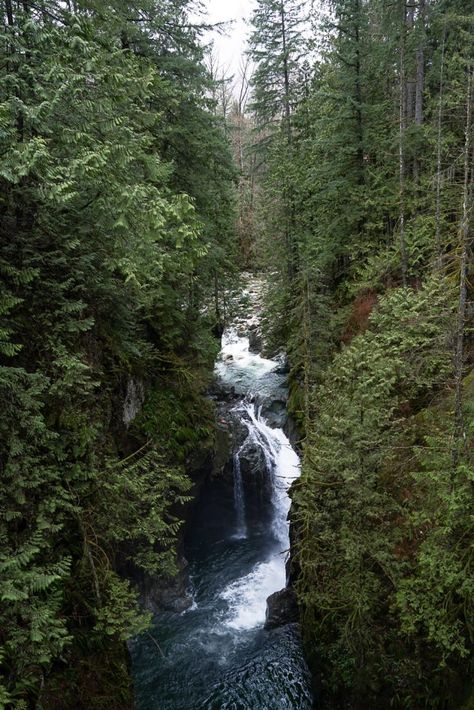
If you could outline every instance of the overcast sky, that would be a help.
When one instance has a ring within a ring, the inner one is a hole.
[[[229,67],[229,74],[238,74],[240,60],[245,49],[246,40],[249,30],[246,20],[250,19],[255,0],[207,0],[209,22],[217,22],[233,20],[233,24],[228,27],[225,34],[212,33],[216,53],[222,66]]]

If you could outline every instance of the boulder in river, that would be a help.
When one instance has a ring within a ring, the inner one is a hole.
[[[285,429],[288,421],[288,414],[285,401],[275,399],[262,407],[262,413],[266,421],[271,427]]]
[[[249,345],[249,349],[250,353],[260,353],[263,347],[263,338],[260,330],[258,326],[253,326],[248,328]]]
[[[290,588],[285,588],[271,595],[267,600],[267,604],[265,629],[273,629],[293,623],[297,622],[299,617],[297,601],[294,591]]]

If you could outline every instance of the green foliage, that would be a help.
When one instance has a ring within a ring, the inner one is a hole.
[[[0,536],[2,705],[10,695],[18,708],[37,702],[39,689],[54,704],[47,688],[49,673],[71,663],[79,674],[70,687],[91,676],[89,659],[119,647],[123,640],[144,629],[150,618],[139,609],[137,588],[120,576],[169,576],[175,573],[180,517],[192,486],[181,465],[211,437],[211,413],[198,421],[208,371],[216,348],[212,333],[215,317],[209,305],[216,291],[223,290],[235,254],[234,215],[234,170],[225,136],[208,99],[211,83],[204,66],[199,30],[188,20],[193,3],[168,1],[156,5],[147,1],[132,7],[124,3],[48,3],[44,6],[2,4],[3,33],[0,43],[0,395],[3,407],[0,425]],[[122,413],[125,391],[131,378],[142,382],[146,415],[124,424]],[[164,382],[172,400],[158,396]],[[61,684],[51,681],[57,695]]]
[[[190,499],[187,495],[191,487],[190,479],[179,469],[167,465],[164,457],[167,448],[162,447],[163,453],[158,453],[155,449],[148,447],[123,461],[110,466],[100,478],[101,482],[100,496],[109,510],[107,515],[105,508],[99,514],[99,525],[102,519],[106,524],[103,534],[106,542],[122,543],[130,559],[136,565],[151,574],[161,574],[171,576],[177,571],[175,564],[177,534],[181,526],[181,522],[169,509],[176,510]],[[126,511],[122,510],[121,501],[127,500]],[[95,529],[93,521],[90,526]]]
[[[254,16],[253,55],[258,64],[253,82],[255,122],[267,123],[255,152],[261,162],[258,212],[262,223],[257,248],[270,272],[265,329],[270,348],[286,347],[290,362],[290,407],[301,432],[305,473],[294,491],[293,519],[296,543],[294,570],[307,652],[320,689],[321,701],[329,707],[460,707],[465,700],[472,671],[473,630],[472,525],[472,382],[462,376],[472,365],[472,99],[471,92],[473,4],[434,0],[388,3],[377,0],[329,0],[303,37],[318,48],[312,67],[298,52],[299,39],[288,46],[288,83],[282,89],[281,15],[299,4],[259,2]]]
[[[306,11],[305,2],[294,0],[259,0],[253,12],[252,21],[253,30],[250,39],[250,55],[256,66],[252,81],[254,89],[252,100],[252,108],[256,115],[258,128],[262,129],[288,116],[297,99],[298,59],[304,52],[306,47],[303,32]]]
[[[304,611],[305,637],[312,655],[317,654],[326,691],[369,697],[385,688],[406,707],[416,707],[433,677],[431,693],[437,688],[440,701],[449,690],[442,685],[467,654],[466,627],[474,598],[469,563],[463,543],[471,524],[472,506],[469,483],[473,469],[467,464],[449,474],[451,452],[448,420],[441,423],[442,435],[424,434],[409,456],[408,425],[402,413],[408,402],[422,402],[445,381],[450,369],[450,355],[445,346],[453,305],[446,282],[434,280],[419,292],[399,289],[386,294],[372,317],[368,332],[359,336],[334,359],[317,394],[315,423],[311,426],[305,450],[304,476],[295,493],[297,524],[302,533],[297,546],[297,561],[302,571],[297,585]]]
[[[213,427],[212,409],[208,402],[204,402],[198,394],[189,389],[181,388],[181,392],[174,387],[155,389],[149,396],[143,415],[143,428],[155,442],[159,443],[170,458],[182,464],[189,463],[196,451],[212,443]]]
[[[128,581],[119,578],[115,573],[110,573],[106,586],[106,597],[103,604],[97,613],[97,620],[94,630],[101,635],[115,636],[122,640],[127,640],[146,629],[151,619],[151,614],[145,614],[140,611],[135,593],[131,590]]]

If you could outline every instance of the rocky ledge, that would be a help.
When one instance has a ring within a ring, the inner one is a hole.
[[[288,624],[297,623],[299,619],[298,607],[294,591],[290,588],[285,588],[271,595],[267,600],[267,604],[265,628],[268,630],[278,628]]]

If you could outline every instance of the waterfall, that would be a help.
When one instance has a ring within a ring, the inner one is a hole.
[[[261,413],[261,408],[251,402],[243,401],[233,410],[241,414],[241,422],[247,427],[248,435],[237,455],[239,457],[246,447],[252,445],[257,447],[262,452],[265,462],[266,471],[270,481],[271,491],[271,501],[273,509],[272,531],[276,540],[282,545],[288,547],[289,539],[289,530],[287,518],[291,503],[288,493],[291,484],[300,474],[300,463],[299,458],[282,429],[273,428],[268,425]],[[241,480],[239,459],[239,475]]]
[[[300,474],[300,465],[299,458],[282,429],[274,429],[269,426],[254,403],[244,400],[233,410],[241,416],[241,422],[247,427],[248,435],[234,459],[234,480],[235,486],[237,469],[241,480],[239,456],[247,446],[253,445],[259,448],[264,457],[271,488],[271,501],[273,510],[271,527],[274,541],[267,559],[258,564],[249,574],[229,584],[221,594],[221,598],[225,599],[229,606],[229,614],[225,623],[230,627],[236,629],[249,629],[262,624],[265,620],[266,600],[272,593],[286,586],[286,556],[289,546],[289,524],[287,518],[291,503],[289,495],[289,489],[292,483]],[[236,458],[239,466],[235,466]],[[236,499],[236,512],[238,511]]]
[[[236,532],[234,536],[237,539],[245,539],[247,535],[244,489],[240,463],[239,452],[237,452],[233,458],[234,493],[234,501],[236,517]]]
[[[287,518],[291,503],[288,493],[292,483],[300,474],[300,463],[299,458],[282,429],[271,428],[262,416],[260,408],[258,409],[252,404],[244,404],[244,410],[250,421],[246,424],[253,432],[252,436],[261,449],[265,458],[267,472],[270,478],[272,494],[271,499],[273,510],[272,531],[283,552],[289,548],[289,526]]]

